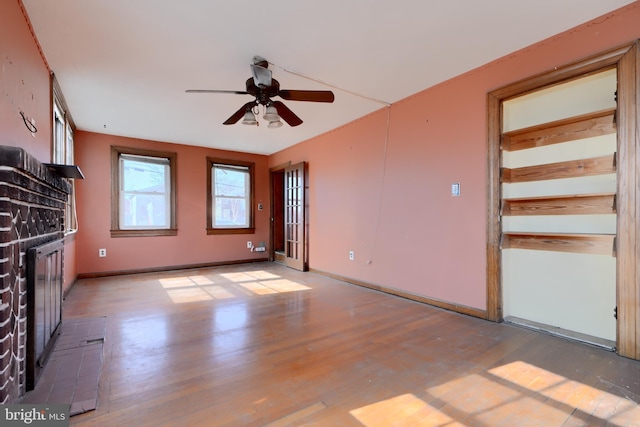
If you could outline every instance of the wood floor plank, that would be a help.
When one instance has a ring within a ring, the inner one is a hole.
[[[107,334],[97,410],[70,418],[73,426],[232,426],[305,425],[329,426],[504,425],[634,425],[640,391],[640,363],[601,349],[505,324],[493,323],[338,281],[315,273],[303,273],[272,263],[253,264],[82,280],[75,285],[64,302],[64,317],[107,316]]]
[[[309,416],[319,412],[327,408],[323,401],[314,404],[301,409],[295,412],[277,420],[269,423],[264,426],[267,427],[284,427],[289,426],[293,423],[300,421]]]

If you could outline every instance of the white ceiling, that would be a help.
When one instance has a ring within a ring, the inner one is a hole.
[[[355,0],[273,0],[266,2],[206,0],[22,0],[48,63],[56,75],[76,125],[81,130],[199,146],[266,154],[272,153],[335,128],[438,83],[623,6],[632,0],[446,0],[403,0],[387,1]],[[221,123],[252,98],[248,95],[222,94],[186,94],[185,89],[245,90],[245,80],[251,77],[250,64],[254,54],[266,58],[282,89],[334,90],[334,104],[283,101],[304,121],[301,126],[273,128],[238,125],[225,126]]]

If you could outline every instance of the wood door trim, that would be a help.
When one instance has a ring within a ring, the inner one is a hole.
[[[279,173],[284,173],[285,169],[291,165],[291,161],[289,161],[269,167],[269,178],[270,200],[270,208],[269,215],[270,213],[269,238],[269,261],[277,261],[278,256],[277,256],[275,248],[275,224],[276,206],[275,208],[276,201],[275,190],[273,184],[274,174]]]
[[[488,197],[487,206],[487,237],[486,241],[487,265],[487,319],[498,322],[503,320],[501,272],[501,251],[500,247],[501,235],[500,215],[501,205],[501,148],[501,109],[502,99],[499,93],[489,93],[487,105],[488,117],[488,164],[487,193]]]
[[[284,163],[283,163],[269,168],[269,171],[272,172],[284,171],[287,167],[291,166],[291,162],[289,161]]]
[[[640,101],[640,46],[637,41],[618,63],[618,161],[619,165],[618,186],[618,213],[617,314],[617,325],[618,329],[617,348],[620,355],[640,360],[640,269],[638,265],[640,240],[640,198],[637,193],[640,186],[640,153],[638,149],[640,142],[640,135],[638,131],[640,111],[638,105]]]

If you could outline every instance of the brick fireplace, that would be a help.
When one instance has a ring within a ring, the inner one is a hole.
[[[34,383],[34,378],[28,379],[29,363],[33,363],[33,355],[28,356],[29,324],[34,322],[28,319],[28,312],[33,312],[33,307],[28,307],[27,276],[27,256],[28,250],[50,242],[59,241],[64,238],[65,222],[65,204],[72,185],[60,175],[19,147],[0,146],[0,350],[0,404],[18,403],[27,390],[28,382]]]

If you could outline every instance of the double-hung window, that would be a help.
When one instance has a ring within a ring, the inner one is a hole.
[[[160,152],[122,147],[112,147],[112,228],[111,233],[113,237],[130,236],[144,236],[173,235],[177,234],[175,218],[175,153]]]
[[[255,232],[253,214],[254,180],[254,163],[248,162],[211,158],[207,158],[207,172],[208,176],[207,197],[207,234],[251,234]]]
[[[52,75],[52,95],[53,103],[52,107],[53,117],[53,139],[52,162],[56,164],[67,165],[73,165],[74,161],[74,150],[73,127],[72,120],[56,79]],[[68,197],[65,207],[64,218],[65,233],[72,232],[77,230],[77,222],[75,204],[75,181],[71,179],[71,192]]]

